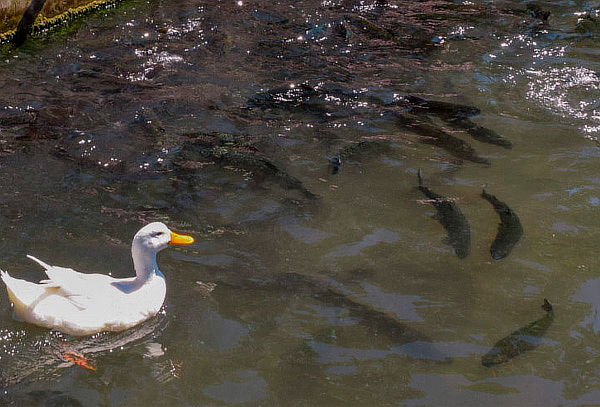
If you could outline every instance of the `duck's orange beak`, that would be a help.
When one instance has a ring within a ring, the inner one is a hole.
[[[190,236],[177,234],[178,233],[171,232],[171,238],[169,244],[178,244],[185,245],[194,243],[194,238]]]

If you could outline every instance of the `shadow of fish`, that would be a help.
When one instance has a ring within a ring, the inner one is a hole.
[[[493,195],[489,194],[483,189],[481,197],[491,203],[500,217],[500,221],[497,234],[490,248],[491,257],[496,260],[504,259],[507,256],[523,235],[523,229],[519,219],[515,212],[510,209],[505,203],[499,200]]]
[[[344,308],[353,316],[361,319],[363,325],[371,329],[378,334],[382,334],[400,343],[407,343],[419,340],[424,340],[425,336],[399,321],[393,316],[385,312],[377,310],[367,305],[354,300],[345,293],[340,291],[326,280],[297,273],[287,273],[283,275],[277,276],[270,280],[262,282],[264,288],[271,286],[279,288],[291,292],[295,294],[304,293],[328,305]]]
[[[455,203],[447,198],[437,194],[424,185],[422,176],[419,169],[418,176],[419,184],[418,189],[430,200],[429,202],[436,208],[437,212],[436,218],[448,232],[446,243],[453,247],[456,255],[460,258],[465,258],[470,253],[470,227],[466,218]]]
[[[554,320],[554,314],[552,305],[544,298],[544,303],[541,308],[546,311],[546,315],[524,327],[517,330],[497,342],[489,352],[483,356],[481,362],[483,366],[490,367],[504,363],[521,354],[537,347],[541,341],[541,338]]]
[[[430,359],[447,362],[447,357],[433,345],[433,340],[408,324],[401,322],[393,313],[373,308],[370,304],[353,299],[351,295],[331,280],[315,276],[310,276],[298,273],[284,273],[286,274],[272,276],[261,280],[252,279],[234,283],[220,283],[221,288],[225,287],[269,291],[282,291],[295,297],[305,295],[329,306],[342,308],[348,311],[349,315],[360,320],[359,324],[372,331],[374,336],[383,335],[399,345],[417,342],[424,345],[423,353]]]

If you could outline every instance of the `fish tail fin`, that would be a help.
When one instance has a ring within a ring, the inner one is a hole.
[[[544,304],[542,305],[542,309],[547,312],[549,312],[553,311],[553,307],[549,301],[545,298],[544,299]]]
[[[42,261],[38,259],[33,256],[29,255],[27,255],[27,259],[28,257],[31,261],[32,260],[40,265],[45,269],[47,270],[53,267],[49,265]]]

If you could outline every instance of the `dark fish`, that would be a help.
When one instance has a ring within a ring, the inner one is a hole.
[[[528,14],[533,18],[541,20],[543,24],[547,24],[551,13],[552,12],[544,10],[537,4],[533,3],[529,3],[526,7]]]
[[[444,131],[430,123],[420,120],[413,116],[400,113],[397,117],[397,123],[409,130],[423,137],[420,142],[427,144],[435,145],[447,151],[456,157],[462,159],[477,163],[489,165],[489,160],[479,156],[472,146],[460,139]]]
[[[392,313],[375,309],[370,305],[355,300],[332,280],[316,276],[312,276],[292,272],[267,277],[262,279],[250,278],[233,282],[219,281],[218,285],[221,289],[225,287],[244,290],[259,290],[275,292],[279,291],[294,297],[307,296],[329,306],[344,308],[351,316],[360,320],[360,325],[372,330],[374,335],[384,335],[398,344],[410,343],[417,341],[431,343],[432,339],[409,325],[401,321]],[[437,350],[430,348],[431,354],[437,359],[445,359],[443,355]]]
[[[512,143],[492,130],[478,125],[466,117],[458,116],[447,116],[441,115],[440,118],[445,122],[454,128],[466,131],[470,136],[479,141],[485,143],[497,145],[508,149],[512,148]]]
[[[275,88],[256,94],[248,99],[247,106],[251,108],[270,109],[281,109],[293,112],[311,114],[321,116],[331,111],[330,107],[324,97],[327,94],[320,89],[304,83],[293,86],[287,86]]]
[[[336,174],[338,173],[343,161],[352,160],[360,160],[366,157],[385,153],[391,149],[390,142],[387,140],[364,140],[357,142],[348,144],[339,150],[337,154],[329,159],[331,173]]]
[[[5,406],[16,406],[39,407],[83,407],[83,405],[80,401],[73,397],[60,391],[50,390],[34,390],[26,393],[19,390],[15,390],[8,392],[4,392],[0,397],[0,405]]]
[[[220,161],[226,164],[258,173],[259,178],[265,178],[270,179],[285,189],[294,189],[300,191],[305,197],[316,200],[317,196],[307,189],[301,181],[293,176],[282,170],[266,158],[250,152],[240,151],[228,151],[226,152],[220,152],[211,156],[215,160]]]
[[[5,108],[6,109],[0,109],[0,126],[4,127],[4,126],[8,127],[35,123],[38,117],[38,112],[33,110],[25,111],[20,110],[16,112],[14,112]]]
[[[483,366],[489,367],[504,363],[519,355],[524,352],[534,349],[539,345],[541,338],[554,320],[554,314],[552,305],[544,298],[544,303],[541,308],[546,311],[546,315],[524,327],[519,329],[497,342],[489,352],[483,356],[481,362]]]
[[[82,407],[83,405],[81,402],[73,397],[58,391],[33,390],[35,391],[28,392],[27,395],[30,396],[32,401],[39,401],[41,406],[42,405],[45,407]]]
[[[490,252],[493,259],[498,260],[505,258],[507,256],[523,235],[523,229],[519,219],[515,212],[510,209],[505,203],[499,200],[493,195],[488,194],[484,188],[481,195],[485,200],[491,203],[498,214],[500,218],[500,221],[497,234],[490,248]]]
[[[328,159],[329,160],[331,173],[333,175],[337,174],[342,164],[342,155],[338,154]]]
[[[258,108],[262,110],[272,110],[296,114],[309,115],[320,121],[326,121],[341,117],[348,117],[368,110],[364,103],[365,98],[358,92],[339,85],[327,83],[320,83],[314,86],[304,83],[274,88],[255,94],[247,100],[247,108]],[[369,98],[365,99],[370,102],[376,103]]]
[[[362,32],[366,34],[368,37],[391,41],[396,41],[398,40],[397,36],[387,29],[382,26],[370,21],[363,17],[359,16],[349,16],[348,18],[350,23],[356,27]]]
[[[269,24],[286,24],[289,20],[285,17],[278,14],[273,13],[263,10],[256,9],[250,13],[252,16],[257,19],[265,22]]]
[[[174,165],[179,168],[194,168],[195,163],[202,166],[202,162],[211,161],[215,163],[245,170],[251,172],[255,181],[260,182],[266,180],[277,184],[283,188],[297,190],[310,199],[317,199],[316,195],[309,191],[300,180],[284,171],[255,149],[253,145],[245,143],[243,137],[224,133],[214,132],[216,133],[189,133],[184,135],[193,140],[183,145],[174,160]]]
[[[480,110],[478,108],[466,105],[455,104],[446,102],[428,100],[412,95],[407,95],[400,99],[399,103],[408,105],[415,113],[421,113],[438,116],[442,120],[457,129],[464,130],[477,140],[486,143],[498,145],[507,148],[513,147],[511,142],[491,130],[476,124],[468,118],[480,114]]]
[[[319,95],[319,92],[313,87],[307,84],[303,83],[296,86],[286,86],[270,89],[264,92],[258,93],[248,100],[249,107],[270,108],[276,108],[285,105],[298,106],[314,97]]]
[[[470,253],[470,230],[469,223],[456,204],[449,199],[435,193],[423,185],[423,180],[419,169],[418,176],[419,184],[418,188],[430,201],[437,211],[436,217],[448,233],[446,241],[449,245],[453,247],[456,255],[460,258],[464,258]]]
[[[420,110],[424,113],[430,113],[435,115],[457,117],[470,117],[480,114],[480,110],[475,107],[466,105],[456,104],[448,102],[436,101],[424,99],[413,95],[407,95],[402,97],[399,101],[400,104],[407,104],[417,110]]]

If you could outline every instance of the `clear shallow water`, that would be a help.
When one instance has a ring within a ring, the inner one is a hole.
[[[41,279],[40,271],[24,257],[28,252],[52,264],[122,276],[130,275],[129,240],[145,221],[159,220],[199,238],[194,246],[162,252],[159,262],[169,282],[165,314],[129,332],[86,339],[69,338],[12,321],[7,296],[0,296],[0,372],[5,390],[3,402],[19,405],[299,405],[425,405],[571,406],[600,404],[597,355],[600,311],[598,265],[594,252],[600,201],[597,88],[598,82],[597,35],[576,33],[577,13],[597,5],[583,1],[552,6],[549,26],[538,27],[526,17],[501,10],[526,7],[519,2],[438,10],[453,24],[434,19],[428,7],[392,2],[386,8],[362,2],[243,3],[131,2],[85,20],[3,56],[0,72],[5,121],[1,125],[0,208],[2,268],[28,279]],[[483,112],[473,120],[514,142],[511,150],[475,141],[462,132],[452,133],[473,145],[489,166],[459,160],[440,148],[426,144],[386,115],[391,108],[370,103],[330,99],[323,111],[249,108],[247,101],[259,91],[304,82],[335,83],[388,101],[403,93],[478,107]],[[231,133],[296,179],[319,198],[310,200],[301,190],[283,188],[280,181],[230,164],[211,162],[190,147],[193,132]],[[460,260],[443,241],[445,233],[416,187],[419,167],[433,191],[456,198],[471,227],[471,254]],[[544,316],[540,307],[545,296],[554,304],[556,316],[539,347],[495,368],[481,366],[481,357],[503,336]],[[507,259],[493,262],[488,252],[499,222],[491,206],[479,197],[483,184],[518,213],[526,233]],[[387,150],[345,160],[338,174],[330,174],[327,159],[348,143],[375,136],[393,140]],[[380,33],[339,32],[339,21],[360,14],[395,31],[393,42]],[[98,369],[94,372],[68,366],[58,357],[65,347],[86,353]],[[211,293],[197,282],[217,284]],[[352,302],[330,295],[328,286]],[[30,120],[26,109],[35,109],[36,121]]]

